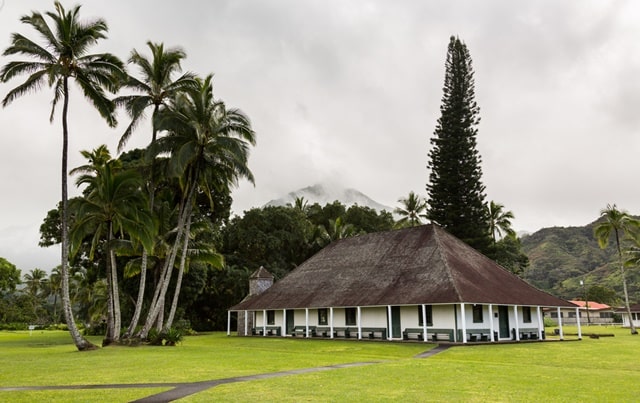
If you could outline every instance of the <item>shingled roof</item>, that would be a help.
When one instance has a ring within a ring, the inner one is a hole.
[[[557,307],[576,307],[569,302],[555,297],[532,286],[436,225],[426,225],[405,229],[375,233],[345,239],[332,243],[303,263],[263,293],[250,298],[231,308],[235,311],[248,310],[368,306],[458,303],[496,304]]]

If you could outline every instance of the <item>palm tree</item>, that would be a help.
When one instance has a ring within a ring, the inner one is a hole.
[[[621,245],[621,238],[626,234],[633,232],[639,225],[638,221],[634,219],[625,211],[618,210],[615,204],[613,205],[608,204],[606,208],[601,210],[600,215],[601,222],[595,225],[594,230],[594,234],[599,244],[602,249],[606,248],[611,237],[613,236],[618,254],[620,271],[622,279],[626,310],[630,320],[630,330],[633,335],[638,333],[633,323],[631,312],[626,279],[625,267],[623,260]]]
[[[487,206],[488,224],[494,245],[496,244],[498,238],[502,238],[504,236],[514,236],[516,235],[515,231],[511,228],[511,220],[515,218],[513,213],[510,211],[504,211],[504,205],[490,201],[489,205]]]
[[[342,217],[339,217],[334,220],[330,218],[327,226],[322,225],[318,225],[314,235],[315,243],[321,247],[323,247],[335,241],[357,235],[357,233],[354,225],[345,222]]]
[[[394,213],[402,217],[397,221],[396,226],[401,228],[417,226],[422,224],[421,218],[426,217],[425,214],[427,207],[427,203],[422,198],[411,191],[407,198],[401,198],[397,201],[403,205],[395,209]]]
[[[93,164],[82,166],[71,171],[71,173],[85,172],[77,180],[78,185],[88,185],[84,197],[73,199],[73,207],[76,215],[71,240],[72,250],[76,252],[87,235],[92,236],[90,255],[91,260],[100,241],[106,241],[108,295],[109,299],[108,311],[107,332],[103,345],[120,340],[121,321],[119,296],[118,273],[116,263],[116,248],[117,240],[127,238],[141,242],[146,250],[152,249],[154,226],[150,212],[146,210],[147,200],[141,189],[143,181],[138,172],[133,170],[122,170],[120,161],[111,159],[106,146],[101,146],[92,152],[83,151],[82,154]]]
[[[33,313],[39,323],[40,321],[40,317],[39,313],[41,313],[43,308],[42,299],[42,290],[46,287],[47,273],[43,270],[36,268],[25,274],[24,275],[24,282],[32,305]]]
[[[69,279],[68,256],[69,251],[67,181],[68,123],[69,81],[73,78],[86,97],[112,128],[116,125],[113,103],[106,96],[105,89],[111,92],[117,91],[120,81],[124,76],[123,64],[119,59],[109,53],[95,54],[88,54],[90,47],[106,37],[107,23],[101,19],[85,22],[79,20],[79,5],[66,12],[60,2],[54,1],[55,12],[46,12],[44,15],[38,12],[23,16],[21,21],[35,29],[45,42],[41,45],[18,33],[12,34],[11,44],[2,55],[25,55],[33,60],[8,62],[0,71],[0,81],[5,82],[23,74],[28,74],[27,79],[7,94],[1,103],[5,107],[17,98],[23,95],[39,89],[42,85],[47,84],[54,89],[50,121],[52,121],[59,101],[63,101],[62,120],[63,138],[61,174],[62,212],[61,224],[62,230],[61,249],[62,299],[64,315],[72,338],[78,350],[95,349],[94,345],[82,337],[74,321],[69,294]],[[53,29],[48,25],[46,17],[53,23]]]
[[[153,105],[152,120],[152,135],[151,142],[155,141],[157,136],[156,117],[161,107],[166,105],[168,100],[196,85],[194,74],[187,72],[174,81],[172,76],[181,70],[181,61],[186,57],[186,53],[180,48],[170,48],[165,50],[163,43],[158,44],[148,41],[147,45],[151,51],[152,59],[150,60],[134,49],[129,59],[129,63],[136,65],[139,69],[142,76],[141,80],[130,75],[124,85],[140,94],[117,97],[114,101],[118,106],[124,106],[132,120],[122,136],[117,149],[121,151],[144,115],[145,110]]]
[[[58,300],[60,293],[62,284],[61,281],[61,274],[60,265],[59,267],[54,268],[49,276],[46,289],[47,297],[53,297],[53,311],[52,318],[54,323],[59,323],[58,312],[57,313]]]
[[[178,277],[181,278],[186,261],[193,205],[198,192],[206,195],[213,206],[212,194],[213,190],[226,195],[230,186],[236,185],[242,177],[253,183],[253,175],[248,167],[249,145],[255,144],[255,136],[248,119],[242,112],[236,109],[227,109],[223,102],[215,100],[213,96],[212,76],[208,75],[205,79],[197,79],[198,86],[178,96],[173,100],[170,108],[166,108],[158,119],[159,128],[168,131],[168,135],[159,139],[150,145],[150,151],[154,156],[170,152],[169,173],[179,179],[181,190],[181,198],[178,209],[179,213],[175,243],[164,265],[159,284],[154,293],[151,308],[139,336],[144,338],[157,318],[164,305],[166,293],[178,250],[183,250]]]
[[[148,41],[147,45],[151,51],[152,56],[151,61],[134,49],[129,59],[129,63],[136,65],[142,76],[141,80],[129,75],[125,86],[139,93],[138,95],[131,95],[118,97],[113,101],[118,105],[124,106],[132,120],[123,134],[119,143],[118,150],[121,151],[142,118],[147,107],[153,106],[152,119],[152,133],[151,142],[155,142],[157,135],[156,118],[161,107],[166,106],[166,102],[180,93],[197,85],[192,73],[186,73],[173,81],[173,75],[181,70],[181,61],[186,57],[186,53],[180,48],[165,49],[163,43],[157,44]],[[143,307],[148,261],[148,253],[143,250],[140,266],[140,277],[138,291],[134,313],[130,324],[123,337],[130,337],[138,323]],[[151,175],[149,182],[149,201],[150,211],[154,211],[155,189],[155,182],[154,178],[155,166],[152,160]]]

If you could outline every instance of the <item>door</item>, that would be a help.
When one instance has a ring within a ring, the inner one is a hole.
[[[284,334],[291,334],[295,325],[294,322],[294,310],[286,310],[286,333]]]
[[[391,309],[391,335],[390,333],[391,338],[400,338],[402,334],[401,326],[400,307],[398,306],[392,306]]]
[[[498,306],[499,326],[499,338],[510,338],[509,323],[509,314],[507,306]]]

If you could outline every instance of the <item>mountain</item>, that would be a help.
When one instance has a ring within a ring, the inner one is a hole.
[[[530,265],[525,271],[523,278],[537,287],[565,299],[582,299],[586,288],[600,286],[615,290],[621,299],[623,295],[622,286],[617,264],[618,260],[615,248],[612,243],[604,250],[600,248],[593,234],[593,228],[596,222],[580,227],[558,227],[544,228],[530,235],[526,235],[521,238],[523,252],[529,257]],[[627,270],[627,277],[631,302],[640,300],[640,277],[637,270]],[[580,283],[581,279],[585,283],[584,287]]]
[[[310,204],[318,203],[322,206],[337,200],[348,207],[355,205],[372,208],[380,212],[384,210],[388,212],[393,212],[393,208],[384,205],[373,200],[369,197],[358,190],[325,184],[316,184],[314,185],[293,191],[282,197],[269,201],[265,206],[283,206],[289,204],[294,205],[296,198],[301,197]]]

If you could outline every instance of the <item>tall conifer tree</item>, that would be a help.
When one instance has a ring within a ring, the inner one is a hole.
[[[482,182],[481,158],[476,148],[477,126],[479,122],[479,108],[475,102],[474,77],[471,58],[466,45],[458,38],[451,36],[448,47],[441,113],[431,141],[432,147],[429,153],[429,181],[427,185],[428,205],[427,217],[484,254],[488,252],[491,245],[485,202],[485,187]]]

